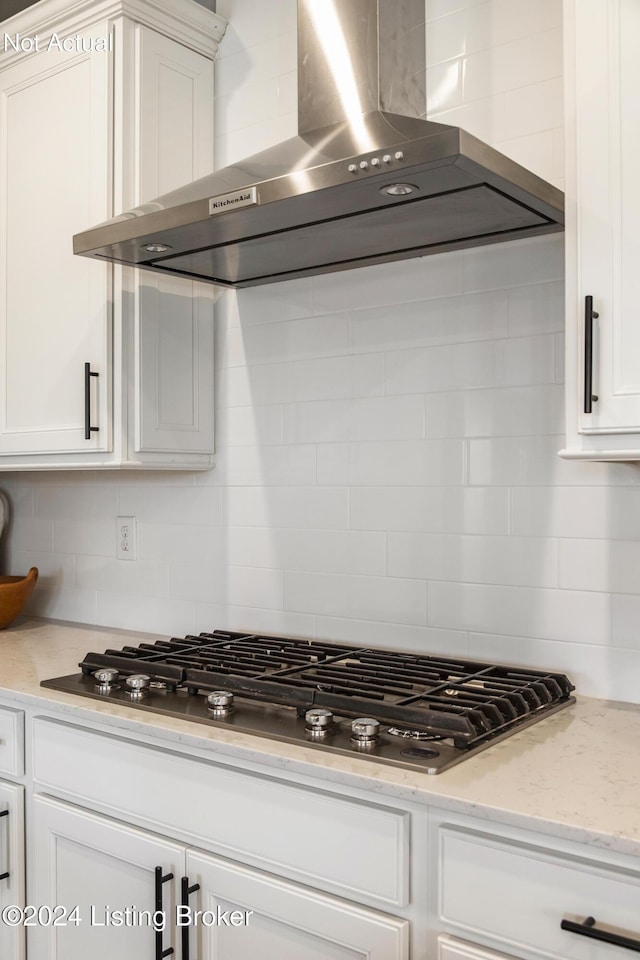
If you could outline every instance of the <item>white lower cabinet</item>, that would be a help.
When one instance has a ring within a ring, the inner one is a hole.
[[[152,960],[156,955],[156,932],[151,922],[156,910],[156,872],[159,867],[164,878],[171,873],[172,879],[162,883],[162,906],[169,916],[176,913],[175,878],[184,874],[185,847],[135,828],[47,798],[36,796],[33,805],[31,856],[33,873],[29,901],[38,908],[53,911],[52,922],[47,924],[47,915],[37,916],[33,925],[27,928],[29,960],[114,960]],[[174,925],[167,922],[162,948],[176,947]]]
[[[183,845],[48,797],[36,796],[33,803],[32,880],[31,895],[34,903],[53,910],[53,921],[48,923],[48,910],[28,928],[28,960],[153,960],[163,955],[181,956],[182,960],[335,960],[408,960],[408,923]],[[185,883],[192,892],[182,897]]]
[[[20,785],[0,780],[0,911],[12,906],[20,908],[25,904],[24,835],[24,788]],[[0,960],[24,960],[25,954],[24,929],[19,925],[14,927],[8,924],[2,916],[0,920]]]
[[[470,820],[440,823],[431,843],[438,849],[438,863],[435,867],[439,929],[465,941],[442,939],[438,945],[440,959],[493,957],[485,951],[494,948],[511,957],[559,960],[621,960],[624,956],[625,940],[636,944],[627,948],[627,953],[640,950],[640,863],[633,858],[606,854],[569,842],[546,843],[542,837],[506,828],[497,833],[489,823],[486,830]],[[588,936],[594,931],[611,942]]]

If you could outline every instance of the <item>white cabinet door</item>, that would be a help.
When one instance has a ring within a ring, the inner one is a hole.
[[[311,890],[203,853],[187,850],[187,874],[191,885],[199,884],[200,888],[189,897],[192,923],[189,929],[191,960],[334,960],[407,960],[409,935],[407,922]]]
[[[25,874],[24,867],[25,854],[24,825],[24,787],[0,780],[0,910],[8,906],[24,907]],[[21,926],[11,927],[5,922],[0,921],[0,957],[4,960],[25,960],[25,943],[24,930]]]
[[[130,459],[150,459],[155,455],[213,453],[213,287],[183,278],[165,278],[146,271],[127,269],[124,283],[132,295],[124,301],[133,305],[133,389],[136,400],[134,423],[130,425]],[[139,84],[136,90],[135,129],[136,150],[126,151],[135,161],[136,196],[123,198],[127,208],[152,200],[211,172],[214,166],[213,143],[213,61],[146,27],[136,24],[135,39]]]
[[[30,859],[29,901],[35,905],[60,906],[68,913],[67,925],[45,926],[41,924],[27,928],[29,960],[153,960],[156,948],[156,932],[151,922],[156,909],[156,869],[160,866],[163,877],[174,876],[162,884],[162,909],[167,919],[162,941],[163,949],[176,948],[174,920],[178,882],[184,871],[184,847],[60,802],[36,795],[34,799]]]
[[[640,459],[640,232],[640,182],[636,174],[640,152],[640,125],[638,121],[640,78],[640,4],[635,0],[565,0],[565,74],[567,94],[567,444],[565,455],[618,459]],[[600,316],[593,321],[593,360],[586,364],[585,298],[593,297],[593,308]],[[591,413],[585,406],[585,384],[590,366],[593,378]],[[617,452],[618,456],[602,456]]]
[[[35,453],[52,454],[110,450],[111,442],[108,411],[110,406],[110,268],[72,255],[71,236],[91,223],[101,222],[110,215],[110,57],[105,54],[72,54],[54,49],[33,54],[0,71],[0,373],[0,456]],[[85,365],[100,376],[90,378],[91,425],[100,427],[85,440]],[[84,40],[107,36],[108,26],[105,21],[84,32]]]

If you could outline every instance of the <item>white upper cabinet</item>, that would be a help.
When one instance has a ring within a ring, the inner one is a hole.
[[[148,0],[85,0],[67,14],[58,0],[45,0],[2,25],[9,38],[40,36],[40,50],[10,50],[0,58],[0,372],[0,470],[110,467],[211,468],[213,449],[213,288],[181,278],[158,279],[152,274],[100,263],[72,255],[72,235],[212,171],[213,167],[213,59],[225,23],[193,0],[174,0],[161,6]],[[53,29],[59,38],[83,36],[85,51],[46,49]]]
[[[640,459],[640,232],[640,185],[637,174],[640,140],[638,117],[640,81],[640,4],[635,0],[564,0],[567,155],[566,310],[567,338],[567,444],[562,456],[590,459]]]

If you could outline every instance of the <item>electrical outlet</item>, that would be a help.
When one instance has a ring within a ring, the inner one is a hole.
[[[116,554],[118,559],[132,561],[136,560],[136,517],[116,517]]]

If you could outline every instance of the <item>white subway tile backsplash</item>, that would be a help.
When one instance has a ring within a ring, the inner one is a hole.
[[[550,487],[557,485],[640,485],[640,465],[629,463],[578,462],[559,458],[558,451],[564,446],[564,436],[552,436],[496,437],[469,440],[469,480],[470,484],[489,485],[528,486],[539,485]],[[550,501],[555,494],[548,490],[546,495]]]
[[[400,531],[435,533],[456,533],[501,535],[508,533],[509,525],[508,512],[509,506],[508,490],[499,488],[425,487],[372,487],[356,487],[351,490],[351,528],[363,530]]]
[[[383,440],[407,440],[424,437],[424,397],[420,395],[407,397],[385,397],[366,399],[313,401],[287,406],[284,411],[284,439],[287,443]]]
[[[258,408],[251,406],[222,408],[218,413],[216,424],[216,441],[219,445],[228,447],[239,446],[273,444],[281,444],[283,440],[283,408],[279,405],[271,405]]]
[[[348,529],[348,490],[331,488],[279,487],[266,488],[237,486],[226,489],[226,516],[229,526],[258,526],[306,529]]]
[[[303,530],[248,527],[240,527],[235,530],[228,544],[228,562],[233,565],[262,567],[325,573],[346,573],[384,576],[386,572],[386,537],[384,533],[367,531]]]
[[[426,485],[461,484],[464,480],[465,452],[463,442],[454,440],[429,440],[425,441],[376,441],[347,444],[323,444],[318,447],[318,483],[323,484]]]
[[[333,316],[308,318],[243,328],[232,327],[227,329],[220,345],[219,358],[220,365],[233,366],[280,362],[284,360],[297,360],[346,354],[348,345],[348,320],[346,316],[334,315]]]
[[[429,585],[429,610],[428,623],[435,626],[499,634],[527,636],[536,639],[542,638],[582,644],[608,644],[611,638],[610,599],[609,594],[564,590],[509,586],[480,585],[431,581]]]
[[[316,476],[316,447],[312,445],[299,445],[229,447],[226,456],[221,464],[213,473],[199,475],[198,485],[256,485],[260,486],[303,485],[314,484]]]
[[[436,258],[430,257],[418,258],[314,277],[312,282],[314,310],[318,314],[385,306],[396,309],[398,304],[428,299],[449,297],[461,292],[461,271],[459,257],[454,253],[443,253]]]
[[[11,545],[13,551],[51,551],[55,549],[61,549],[64,553],[68,551],[54,543],[54,522],[51,518],[41,519],[37,517],[23,516],[14,517],[11,535]]]
[[[116,516],[117,490],[106,486],[90,484],[85,487],[79,485],[65,486],[38,486],[35,490],[35,517],[57,520],[61,518],[80,519],[84,521],[107,520]]]
[[[492,536],[471,536],[407,533],[388,533],[388,575],[398,577],[421,578],[433,580],[487,584],[552,587],[558,586],[558,545],[556,540]]]
[[[468,636],[466,632],[421,626],[413,626],[402,623],[387,623],[368,620],[348,619],[324,616],[317,616],[316,634],[318,638],[338,642],[352,643],[359,646],[375,646],[420,653],[454,656],[468,656]]]
[[[507,292],[508,308],[508,324],[509,336],[514,337],[537,335],[546,332],[564,332],[564,283],[560,280],[512,288]]]
[[[53,548],[57,552],[64,553],[100,555],[114,557],[116,552],[116,521],[81,521],[68,519],[53,522]],[[13,543],[15,547],[19,541],[14,538]]]
[[[224,629],[255,633],[263,632],[270,635],[290,636],[313,639],[315,635],[315,615],[247,606],[235,606],[228,604],[196,603],[194,632],[209,631],[216,629]]]
[[[512,525],[514,533],[530,536],[555,536],[565,538],[627,540],[640,539],[640,487],[579,487],[521,487],[513,489],[512,500]]]
[[[247,606],[279,610],[283,608],[284,580],[283,570],[275,570],[256,567],[243,567],[230,565],[228,571],[229,586],[227,600],[231,605],[240,606]]]
[[[171,636],[182,636],[195,631],[195,609],[193,603],[164,597],[137,595],[134,602],[129,594],[122,593],[97,593],[97,612],[90,619],[84,618],[84,622],[94,622],[101,625]]]
[[[355,352],[421,348],[441,344],[469,341],[478,341],[507,336],[507,295],[505,291],[491,291],[486,293],[416,301],[397,305],[391,311],[386,307],[375,307],[353,311],[351,323],[351,349]]]
[[[112,517],[114,521],[116,516],[135,516],[140,522],[155,521],[161,518],[163,523],[174,523],[208,525],[220,523],[222,518],[222,492],[214,487],[201,488],[185,487],[159,487],[133,486],[126,484],[117,489],[117,509],[112,509]]]
[[[82,590],[94,590],[104,593],[121,593],[161,597],[168,595],[168,565],[162,561],[138,559],[134,562],[99,556],[83,555],[77,557],[75,578],[76,586]]]
[[[462,98],[466,103],[562,76],[562,27],[556,27],[536,39],[535,44],[529,35],[492,48],[475,53],[466,53],[464,57],[463,84]]]
[[[423,581],[394,579],[386,577],[369,577],[349,575],[334,575],[286,571],[284,581],[284,609],[300,612],[314,610],[317,614],[405,624],[426,625],[426,585]]]
[[[629,648],[640,655],[640,597],[637,593],[612,596],[612,645],[621,648]],[[637,578],[633,588],[637,591]],[[638,675],[636,673],[636,683]]]
[[[543,386],[509,388],[434,394],[427,399],[426,418],[426,432],[428,437],[442,437],[518,436],[532,434],[558,434],[564,426],[564,395],[562,385],[547,384]]]
[[[470,5],[457,0],[445,0],[433,2],[427,0],[427,55],[429,64],[474,53],[490,48],[495,48],[523,37],[532,49],[540,52],[547,42],[540,34],[562,25],[562,7],[558,0],[539,0],[535,3],[525,0],[481,0]]]
[[[568,539],[559,541],[559,586],[569,589],[604,591],[633,594],[638,590],[640,575],[640,542],[633,540],[575,540]],[[637,632],[640,639],[640,619],[636,619]]]

